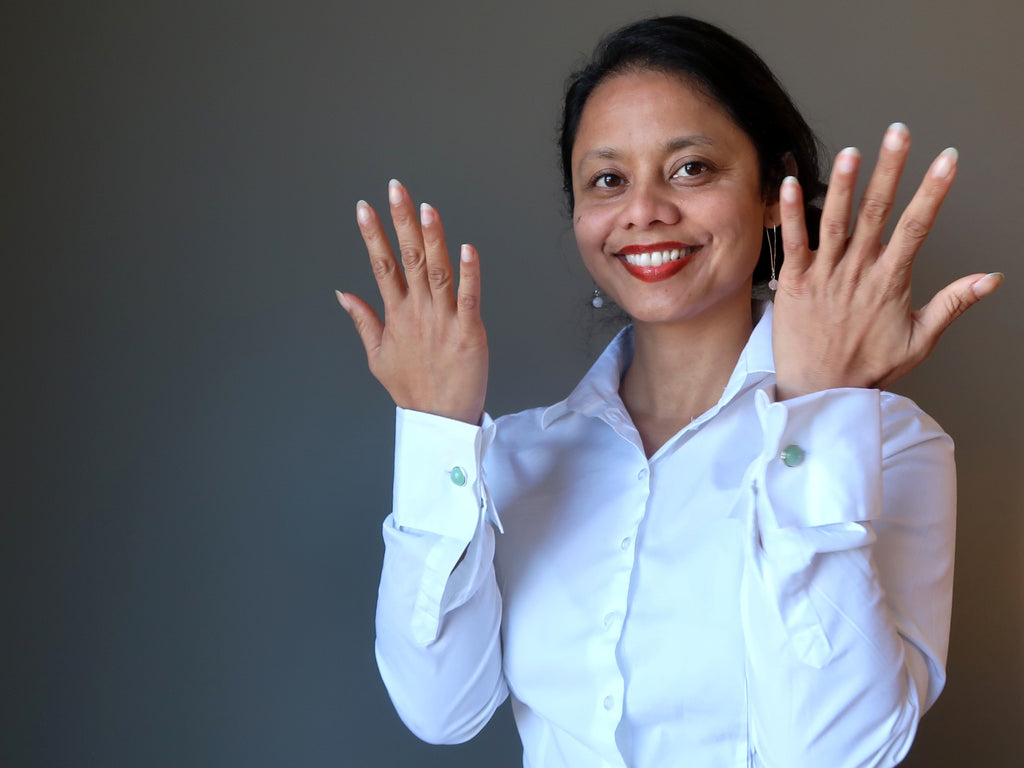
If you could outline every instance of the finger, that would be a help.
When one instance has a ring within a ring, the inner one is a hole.
[[[372,360],[380,348],[384,326],[374,310],[364,301],[357,296],[336,291],[337,300],[342,307],[350,316],[366,352],[368,360]]]
[[[789,176],[783,180],[780,190],[780,213],[784,259],[782,270],[779,276],[781,285],[783,282],[782,277],[800,276],[811,267],[812,255],[809,249],[803,202],[802,190],[796,177]]]
[[[427,280],[434,300],[453,312],[455,308],[455,297],[453,291],[453,271],[445,240],[442,224],[436,210],[428,204],[424,203],[420,207],[420,218],[425,248],[426,268]]]
[[[897,267],[908,270],[923,242],[931,230],[940,208],[950,189],[956,173],[958,154],[955,148],[947,148],[933,162],[921,184],[897,223],[891,240],[885,249],[885,258]]]
[[[386,307],[405,296],[406,290],[406,283],[393,253],[382,225],[374,210],[364,201],[360,200],[357,204],[356,216],[361,235],[367,248],[373,272]]]
[[[878,160],[861,201],[853,233],[846,253],[877,254],[881,251],[881,240],[892,210],[899,181],[910,148],[910,136],[907,127],[901,123],[894,123],[886,131],[879,154]]]
[[[928,344],[926,349],[930,349],[946,329],[970,307],[997,289],[1004,279],[1004,274],[996,272],[987,274],[975,274],[961,278],[942,289],[929,302],[916,313],[919,326],[922,332],[923,338]]]
[[[402,184],[393,178],[389,183],[388,193],[392,219],[395,227],[406,282],[412,295],[425,296],[429,294],[427,284],[425,251],[421,226],[412,200],[408,192]]]
[[[476,249],[471,245],[466,244],[461,247],[460,254],[460,266],[458,292],[457,296],[458,320],[460,326],[464,332],[472,332],[478,330],[481,326],[480,304],[481,286],[479,259]]]
[[[861,158],[859,150],[849,146],[838,153],[834,162],[829,184],[822,211],[819,233],[819,247],[815,257],[816,261],[834,265],[842,256],[846,250],[849,236],[855,186]]]

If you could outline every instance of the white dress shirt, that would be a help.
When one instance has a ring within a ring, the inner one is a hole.
[[[775,403],[769,306],[742,353],[718,404],[670,439],[649,460],[617,390],[633,353],[631,329],[620,333],[566,400],[474,426],[412,411],[398,410],[394,506],[383,527],[386,550],[378,600],[376,653],[380,672],[400,717],[421,739],[436,743],[460,743],[476,734],[509,694],[524,747],[523,765],[533,768],[744,766],[831,768],[896,765],[908,751],[919,719],[944,685],[952,586],[955,486],[951,439],[907,398],[868,389],[831,390]]]

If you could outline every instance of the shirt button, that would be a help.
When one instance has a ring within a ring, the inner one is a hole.
[[[792,444],[785,447],[781,453],[780,458],[787,467],[795,467],[799,465],[804,461],[805,453],[802,447]]]
[[[631,544],[631,537],[627,537],[623,538],[620,545],[623,551],[628,550]]]
[[[609,695],[604,698],[603,703],[604,709],[610,711],[614,705],[614,701],[613,697]]]
[[[449,476],[452,483],[459,487],[466,486],[467,478],[465,471],[462,467],[456,466],[450,470]]]
[[[605,615],[603,623],[605,629],[611,629],[615,621],[615,612],[610,612]]]
[[[642,480],[646,479],[649,473],[648,468],[642,468],[637,474],[637,479]]]

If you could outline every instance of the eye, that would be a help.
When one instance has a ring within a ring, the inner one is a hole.
[[[681,165],[674,175],[676,177],[692,178],[707,172],[710,169],[706,163],[699,161],[690,161]]]
[[[622,177],[614,173],[602,173],[593,178],[592,185],[598,188],[605,189],[613,189],[621,186],[624,182]]]

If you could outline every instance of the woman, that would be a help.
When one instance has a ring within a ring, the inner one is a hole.
[[[361,201],[356,215],[385,304],[386,324],[360,298],[338,293],[367,350],[370,367],[398,405],[394,511],[384,524],[386,550],[377,615],[377,663],[400,716],[421,739],[449,744],[471,738],[510,694],[528,766],[859,766],[896,764],[909,748],[917,723],[943,687],[951,592],[955,486],[951,441],[914,403],[881,390],[921,362],[954,318],[997,287],[1002,276],[975,274],[950,284],[919,312],[910,309],[910,266],[956,174],[956,152],[948,149],[934,161],[886,246],[880,242],[910,143],[905,126],[890,126],[858,212],[851,210],[861,156],[847,148],[835,160],[820,219],[811,204],[821,191],[813,135],[762,61],[747,47],[715,27],[682,16],[642,21],[609,35],[569,85],[563,114],[562,168],[580,254],[595,282],[632,320],[563,402],[492,421],[484,412],[488,349],[479,313],[480,273],[476,250],[462,246],[457,293],[438,214],[392,181],[389,198],[404,274],[374,211]],[[776,289],[774,304],[751,301],[752,290],[766,280]]]

